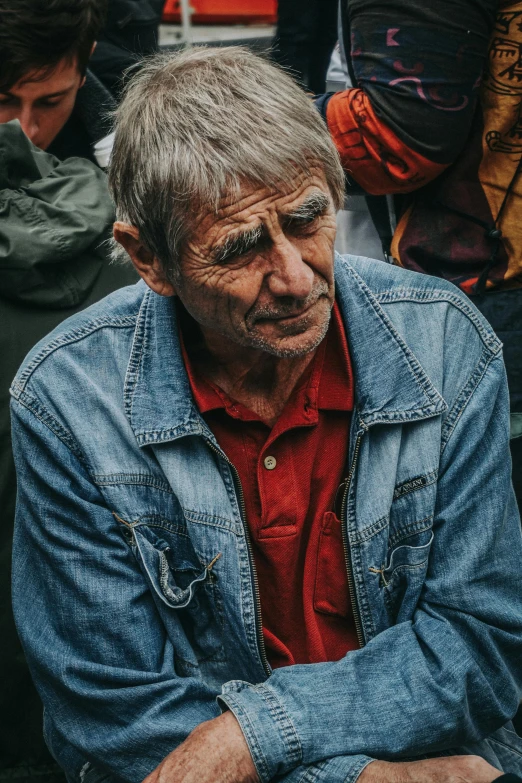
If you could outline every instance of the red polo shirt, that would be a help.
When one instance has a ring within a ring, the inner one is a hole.
[[[333,512],[337,488],[345,476],[351,412],[353,408],[353,377],[345,332],[338,308],[334,305],[330,327],[314,358],[294,390],[276,424],[271,429],[252,411],[232,399],[220,388],[196,372],[182,343],[185,365],[196,404],[220,446],[239,472],[246,508],[246,521],[249,527],[258,579],[266,652],[272,667],[337,660],[358,646],[348,589],[344,552],[339,521]]]

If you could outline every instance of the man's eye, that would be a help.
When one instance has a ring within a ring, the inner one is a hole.
[[[47,99],[43,99],[39,101],[38,100],[38,104],[44,108],[57,106],[61,101],[61,99],[53,99],[55,100]]]
[[[269,244],[268,238],[260,234],[244,240],[243,242],[239,241],[229,246],[225,246],[216,256],[215,263],[219,265],[224,265],[239,261],[255,251],[259,252]]]
[[[6,105],[14,104],[15,100],[12,96],[0,96],[0,105],[4,106],[4,105],[8,106]]]
[[[288,226],[291,231],[298,231],[304,229],[311,228],[315,224],[318,219],[318,216],[304,216],[302,217],[295,217],[290,221]]]
[[[231,263],[238,262],[252,252],[252,250],[258,245],[254,245],[251,247],[247,247],[234,249],[227,252],[217,259],[216,263],[223,266]]]
[[[235,253],[231,253],[227,254],[217,258],[216,261],[217,264],[223,266],[228,264],[235,260],[241,254]]]

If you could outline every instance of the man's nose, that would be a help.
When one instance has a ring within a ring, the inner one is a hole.
[[[287,296],[297,299],[304,299],[311,293],[314,283],[314,274],[309,265],[305,263],[299,250],[288,238],[283,235],[274,242],[270,251],[270,257],[271,271],[268,277],[268,287],[273,296],[281,297]]]
[[[34,110],[30,107],[23,107],[18,119],[19,119],[23,131],[28,138],[35,144],[39,130],[39,124]]]

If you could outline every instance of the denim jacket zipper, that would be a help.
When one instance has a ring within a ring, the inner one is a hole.
[[[353,459],[347,477],[343,483],[344,487],[342,499],[340,517],[342,538],[349,593],[357,636],[360,647],[363,647],[365,643],[362,628],[362,624],[355,589],[352,564],[349,552],[349,548],[347,526],[347,500],[358,458],[363,433],[359,433],[357,437],[355,443]]]
[[[243,490],[239,474],[237,469],[224,453],[215,447],[211,442],[207,441],[208,445],[215,453],[224,458],[232,470],[239,493],[240,516],[243,524],[249,557],[253,588],[256,624],[256,633],[260,658],[268,677],[271,673],[271,668],[268,661],[262,629],[262,619],[258,578],[254,558],[250,534],[246,519],[246,509]],[[348,494],[357,463],[362,437],[362,433],[357,436],[354,450],[354,454],[348,475],[344,482],[344,488],[341,506],[341,528],[345,563],[348,580],[348,585],[357,636],[361,648],[365,645],[362,629],[362,625],[356,597],[353,574],[349,552],[347,530],[347,516],[346,511]]]
[[[259,584],[252,546],[251,538],[246,519],[246,509],[243,490],[239,474],[236,467],[223,452],[215,447],[208,439],[207,443],[212,450],[224,459],[230,467],[234,475],[235,481],[239,496],[240,515],[242,521],[249,558],[253,589],[255,610],[255,615],[256,633],[260,658],[266,674],[270,676],[272,672],[267,656],[266,651],[262,628],[262,620]]]

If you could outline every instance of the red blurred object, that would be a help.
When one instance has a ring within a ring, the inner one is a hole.
[[[192,10],[191,21],[195,24],[239,24],[260,23],[275,24],[277,17],[277,0],[189,0]],[[180,24],[180,0],[166,0],[163,12],[163,22]]]

